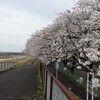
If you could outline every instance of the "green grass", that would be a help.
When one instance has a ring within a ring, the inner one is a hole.
[[[73,74],[70,74],[72,73],[68,70],[66,71],[62,69],[60,69],[61,73],[67,77],[67,78],[73,82],[84,91],[85,91],[86,84],[83,84],[85,83],[80,84],[76,81],[79,77],[77,75]]]
[[[28,56],[26,58],[18,59],[15,61],[14,60],[15,64],[14,68],[19,67],[20,67],[20,66],[32,61],[34,59],[32,57]]]
[[[18,56],[19,55],[13,54],[0,54],[0,59],[11,58]]]
[[[33,61],[32,62],[37,65],[39,66],[41,61],[40,62],[39,58],[33,58]]]
[[[96,98],[94,99],[96,100],[100,100],[100,93],[98,93]]]
[[[33,100],[45,100],[44,97],[43,89],[43,85],[42,82],[39,68],[41,60],[40,62],[39,58],[35,57],[32,62],[37,66],[38,66],[38,74],[37,79],[38,77],[38,88],[37,86],[38,90],[37,92],[34,96],[35,99]]]
[[[37,75],[38,81],[38,90],[36,94],[34,95],[33,95],[35,99],[33,100],[46,100],[44,99],[43,86],[41,78],[40,71],[38,68],[38,77]],[[40,60],[39,59],[35,59],[35,64],[39,65],[40,64]],[[38,67],[39,67],[39,66],[38,65]]]

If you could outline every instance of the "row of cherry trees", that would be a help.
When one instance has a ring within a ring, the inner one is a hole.
[[[39,31],[36,31],[27,42],[24,52],[38,57],[45,63],[53,61],[58,61],[56,60],[61,59],[65,65],[70,66],[73,68],[76,66],[83,66],[83,67],[88,69],[97,67],[99,66],[100,58],[100,0],[79,0],[74,8],[70,10],[66,10],[65,12],[58,15],[58,19],[57,17],[52,24],[47,26],[47,27]]]

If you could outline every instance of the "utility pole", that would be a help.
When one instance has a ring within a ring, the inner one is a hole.
[[[55,67],[56,71],[56,77],[58,80],[58,70],[60,66],[59,64],[61,61],[61,59],[59,58],[56,63]]]
[[[56,77],[58,80],[58,72],[59,66],[59,62],[57,61],[55,66],[56,72]]]

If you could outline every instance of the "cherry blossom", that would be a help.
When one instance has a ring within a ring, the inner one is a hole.
[[[52,61],[56,61],[60,58],[67,67],[68,64],[72,66],[73,69],[78,66],[84,67],[85,68],[89,70],[89,69],[96,68],[100,66],[100,0],[79,0],[76,4],[76,6],[70,10],[66,10],[65,12],[58,14],[58,16],[53,22],[51,25],[49,25],[41,30],[37,31],[33,34],[32,35],[30,39],[28,39],[24,52],[40,58],[44,63],[47,63]]]

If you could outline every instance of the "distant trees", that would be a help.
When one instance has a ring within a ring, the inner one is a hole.
[[[45,28],[39,31],[36,31],[27,42],[25,50],[25,52],[33,55],[38,57],[45,63],[57,60],[60,58],[63,62],[64,64],[68,66],[70,63],[73,67],[72,66],[72,70],[77,66],[82,66],[87,69],[94,68],[92,67],[97,67],[100,65],[99,61],[100,63],[100,0],[79,0],[76,5],[72,10],[67,10],[63,13],[59,14],[58,16],[53,23],[54,24],[49,25]]]

